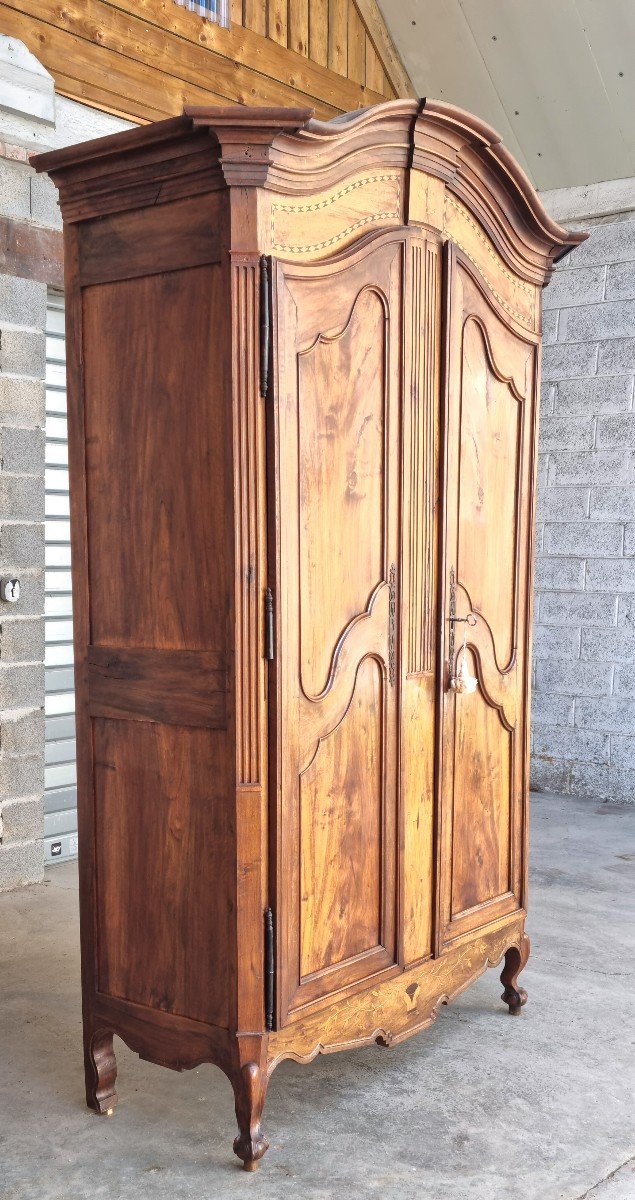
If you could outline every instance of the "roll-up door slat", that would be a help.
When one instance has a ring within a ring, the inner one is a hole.
[[[72,605],[70,567],[70,539],[66,402],[64,304],[62,296],[51,292],[48,296],[46,350],[46,521],[45,678],[46,682],[45,725],[45,853],[47,861],[56,862],[77,856],[77,810],[76,755],[74,709]]]

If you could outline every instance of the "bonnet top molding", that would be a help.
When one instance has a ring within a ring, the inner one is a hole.
[[[326,121],[312,119],[292,134],[278,137],[272,145],[267,186],[283,192],[305,192],[307,177],[313,190],[332,185],[355,170],[376,166],[400,166],[423,171],[442,180],[482,223],[508,262],[521,276],[538,283],[551,272],[552,264],[588,237],[584,231],[569,231],[551,219],[529,178],[503,144],[500,135],[484,121],[455,106],[427,98],[391,101]]]
[[[549,272],[553,263],[586,238],[585,232],[569,232],[550,218],[532,184],[491,126],[461,109],[436,100],[395,100],[323,121],[314,119],[311,109],[187,106],[182,116],[32,157],[34,169],[48,172],[60,188],[62,210],[67,220],[79,220],[121,206],[112,193],[135,192],[135,176],[151,162],[155,169],[154,197],[149,193],[148,204],[173,198],[179,175],[196,173],[202,191],[225,185],[258,186],[297,196],[332,186],[353,172],[374,167],[412,168],[437,177],[478,217],[503,254],[520,274],[536,282]]]

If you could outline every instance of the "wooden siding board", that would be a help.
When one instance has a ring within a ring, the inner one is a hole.
[[[167,116],[165,111],[161,111],[137,101],[131,101],[125,95],[109,91],[104,87],[68,74],[63,69],[57,69],[49,62],[47,69],[54,75],[56,93],[99,110],[141,124],[145,124],[163,119]]]
[[[348,16],[347,5],[341,0],[329,0],[329,32],[328,65],[331,70],[346,76],[348,72],[348,57],[347,26]]]
[[[152,121],[180,112],[185,102],[210,104],[230,102],[297,106],[300,101],[313,103],[317,116],[325,119],[337,113],[377,103],[394,93],[380,39],[363,14],[369,0],[356,7],[351,0],[232,0],[233,26],[230,31],[202,19],[168,0],[80,0],[38,0],[36,16],[30,0],[0,0],[3,32],[21,39],[53,75],[59,93],[139,123]]]
[[[0,3],[0,19],[4,33],[20,38],[56,79],[58,68],[70,87],[59,89],[75,99],[79,96],[74,81],[83,86],[83,93],[79,97],[89,99],[89,89],[114,98],[119,114],[134,118],[137,113],[150,122],[182,111],[183,105],[197,98],[204,103],[231,99],[218,91],[205,90],[126,57],[102,45],[92,44],[61,28],[32,17],[27,20],[11,6]]]
[[[309,51],[309,0],[289,0],[288,19],[288,48],[304,57],[308,57]]]
[[[366,85],[379,92],[383,92],[384,88],[384,71],[378,55],[370,38],[366,36],[365,50],[366,66],[366,72],[365,79]]]
[[[390,95],[416,98],[417,94],[405,68],[376,0],[355,0],[355,6],[391,85]]]
[[[363,85],[365,81],[365,44],[366,40],[365,29],[357,10],[351,0],[348,13],[348,73],[350,78]]]
[[[287,46],[288,34],[288,5],[287,0],[269,0],[267,7],[268,27],[267,29],[268,37],[277,43],[285,47]]]
[[[207,102],[224,95],[216,82],[216,67],[222,58],[231,75],[239,68],[253,74],[249,103],[261,101],[261,90],[267,81],[293,90],[296,105],[300,96],[316,103],[316,114],[322,116],[377,103],[382,96],[268,39],[236,25],[229,31],[206,21],[166,0],[93,0],[98,10],[97,29],[93,23],[88,39],[95,52],[94,56],[81,46],[84,68],[77,79],[94,93],[103,90],[120,98],[116,111],[125,116],[141,104],[145,109],[144,119],[157,119],[146,110],[151,109],[162,115],[175,108],[155,107],[146,95],[137,96],[132,107],[129,102],[132,94],[127,86],[120,90],[111,86],[111,63],[105,63],[102,54],[102,26],[112,11],[137,20],[142,27],[138,39],[127,37],[126,46],[131,59],[141,74],[145,63],[146,30],[159,29],[168,59],[178,43],[200,47],[219,57],[206,60],[208,84]],[[16,21],[5,31],[21,38],[41,60],[51,58],[45,31],[50,27],[60,28],[68,7],[44,0],[38,6],[38,17],[33,17],[28,0],[4,0],[0,8],[6,27],[12,14]],[[71,43],[67,43],[67,61],[58,62],[54,69],[47,60],[43,64],[55,75],[57,70],[72,82],[78,58]],[[75,0],[72,9],[81,16],[86,8]],[[100,107],[109,108],[108,98]],[[279,103],[290,103],[280,95]],[[79,94],[65,88],[66,94]]]
[[[61,8],[57,0],[39,0],[39,20],[44,23],[38,40],[41,46],[56,39],[56,31],[65,33],[75,39],[68,44],[68,66],[73,65],[81,79],[103,78],[103,66],[97,74],[93,68],[86,74],[90,45],[102,53],[111,51],[118,56],[128,72],[138,70],[147,81],[149,71],[160,71],[171,81],[168,85],[184,103],[195,101],[194,89],[204,104],[211,94],[238,103],[295,105],[298,98],[296,90],[266,75],[259,74],[200,45],[189,44],[179,37],[171,37],[161,30],[98,0],[72,0]],[[164,105],[162,113],[180,112],[181,102],[177,107]],[[324,106],[326,116],[339,110],[336,106]],[[99,28],[99,44],[95,45],[92,38]],[[12,0],[11,10],[26,0]],[[1,5],[3,20],[8,4]],[[33,25],[35,18],[30,18],[29,27]]]
[[[263,36],[266,35],[267,17],[267,5],[261,0],[245,0],[244,7],[244,15],[243,20],[244,26]]]
[[[310,0],[309,13],[309,55],[312,60],[324,66],[328,66],[329,22],[329,0]]]

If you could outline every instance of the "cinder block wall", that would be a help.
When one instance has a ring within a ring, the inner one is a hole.
[[[0,601],[0,889],[42,878],[42,845],[44,768],[44,464],[46,283],[27,277],[17,277],[4,248],[0,268],[0,575],[20,577],[21,597],[16,605]],[[20,43],[2,37],[0,51],[0,218],[9,219],[14,233],[38,223],[33,207],[32,176],[26,152],[34,146],[50,146],[55,117],[53,82]]]
[[[0,891],[43,878],[44,706],[44,589],[45,347],[47,284],[27,275],[38,267],[6,252],[8,244],[30,230],[62,228],[56,190],[48,178],[36,176],[28,164],[28,151],[70,143],[128,127],[128,123],[55,96],[52,78],[19,41],[0,35],[0,223],[4,223],[0,243],[0,576],[19,576],[22,585],[20,601],[14,605],[0,601]]]
[[[548,210],[560,221],[591,230],[591,238],[562,262],[544,294],[544,336],[535,601],[532,785],[535,789],[635,802],[635,179],[543,195]]]
[[[0,887],[42,877],[41,833],[43,820],[44,659],[44,385],[46,290],[44,283],[2,275],[0,279],[0,573],[20,576],[22,597],[17,605],[2,603],[0,613],[0,854]],[[28,166],[0,159],[0,192],[3,214],[8,210],[26,219],[31,215]]]

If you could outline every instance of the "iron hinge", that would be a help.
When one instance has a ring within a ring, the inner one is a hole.
[[[260,259],[260,391],[263,398],[267,397],[268,393],[271,331],[270,310],[270,282],[269,259],[263,254]]]
[[[274,615],[274,605],[272,589],[268,587],[265,592],[264,616],[265,622],[265,636],[264,640],[265,656],[266,660],[273,660],[275,656]]]
[[[275,968],[274,935],[273,915],[271,907],[267,907],[264,912],[265,926],[265,1026],[267,1031],[271,1031],[273,1027],[274,1011],[274,986]]]

